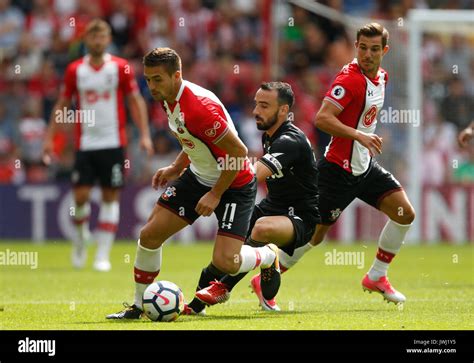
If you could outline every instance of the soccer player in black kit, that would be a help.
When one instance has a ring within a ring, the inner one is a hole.
[[[310,143],[305,134],[288,119],[289,111],[294,102],[294,95],[290,85],[282,82],[269,82],[261,85],[255,96],[255,107],[253,111],[258,129],[265,131],[262,136],[264,154],[256,164],[256,173],[258,181],[265,181],[268,191],[267,197],[254,207],[247,238],[246,244],[257,246],[273,243],[290,256],[300,247],[306,245],[310,240],[320,219],[318,208],[318,189],[317,185],[318,175],[316,160]],[[229,300],[231,290],[247,273],[234,275],[226,275],[208,287],[198,291],[195,296],[208,306]],[[252,286],[254,290],[258,289],[262,304],[274,304],[273,296],[268,296],[267,291],[275,291],[275,286],[266,286],[266,284],[274,285],[276,280],[262,271],[261,278],[257,282],[259,286]],[[272,305],[269,310],[276,310]]]

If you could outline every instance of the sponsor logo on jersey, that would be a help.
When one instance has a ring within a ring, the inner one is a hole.
[[[332,97],[333,97],[338,100],[342,99],[344,97],[345,93],[345,89],[340,85],[336,85],[332,90],[331,93]]]
[[[376,105],[372,105],[366,113],[364,114],[363,119],[363,125],[366,127],[370,127],[373,123],[376,117],[377,113],[377,107]]]
[[[169,187],[165,190],[166,191],[162,193],[161,198],[166,201],[168,201],[170,197],[172,197],[176,196],[176,188],[174,187]]]
[[[217,132],[217,131],[221,126],[220,122],[216,121],[215,120],[213,127],[214,128],[208,129],[205,131],[205,135],[209,137],[215,137]]]

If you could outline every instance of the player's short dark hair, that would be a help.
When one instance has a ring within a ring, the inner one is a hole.
[[[148,67],[164,66],[167,72],[170,76],[177,71],[181,71],[181,59],[175,50],[165,47],[163,48],[156,48],[147,53],[143,58],[143,64]]]
[[[112,31],[110,26],[105,20],[98,18],[92,20],[87,24],[85,29],[84,34],[88,34],[98,32],[104,31],[108,33],[110,35]]]
[[[260,87],[261,89],[269,91],[276,90],[278,94],[278,101],[279,105],[287,104],[291,108],[294,103],[294,95],[293,91],[291,87],[288,83],[277,81],[273,82],[263,82]]]
[[[360,28],[357,32],[356,38],[358,42],[361,35],[363,36],[368,37],[382,36],[382,47],[385,47],[387,45],[389,37],[389,33],[387,29],[379,23],[373,22],[374,23],[369,23]]]

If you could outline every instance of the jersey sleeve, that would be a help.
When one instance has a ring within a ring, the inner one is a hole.
[[[61,93],[61,97],[62,97],[69,100],[77,93],[77,82],[76,71],[77,67],[75,63],[72,63],[67,66],[65,73],[64,80]]]
[[[348,74],[340,73],[336,78],[331,87],[326,94],[324,99],[330,102],[340,109],[343,110],[353,99],[356,92],[355,86],[358,82],[356,81],[355,77]]]
[[[275,174],[281,173],[282,169],[289,168],[295,164],[301,157],[300,146],[296,140],[288,136],[283,136],[278,139],[274,141],[270,148],[270,151],[261,157],[259,160],[261,162],[265,165]]]
[[[120,63],[119,70],[119,84],[121,89],[124,93],[126,95],[133,93],[138,91],[138,87],[135,76],[135,73],[132,66],[127,62],[125,61]]]
[[[200,124],[199,133],[199,138],[207,143],[211,143],[215,144],[219,142],[229,132],[229,128],[227,120],[222,108],[218,105],[211,102],[209,103],[204,102],[201,114],[201,119],[199,123]]]

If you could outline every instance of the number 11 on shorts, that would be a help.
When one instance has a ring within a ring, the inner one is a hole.
[[[233,220],[234,220],[236,208],[236,203],[226,203],[225,205],[225,209],[222,221],[222,225],[221,228],[224,228],[231,229]],[[230,206],[230,214],[229,218],[228,223],[226,223],[226,219],[229,209]]]

